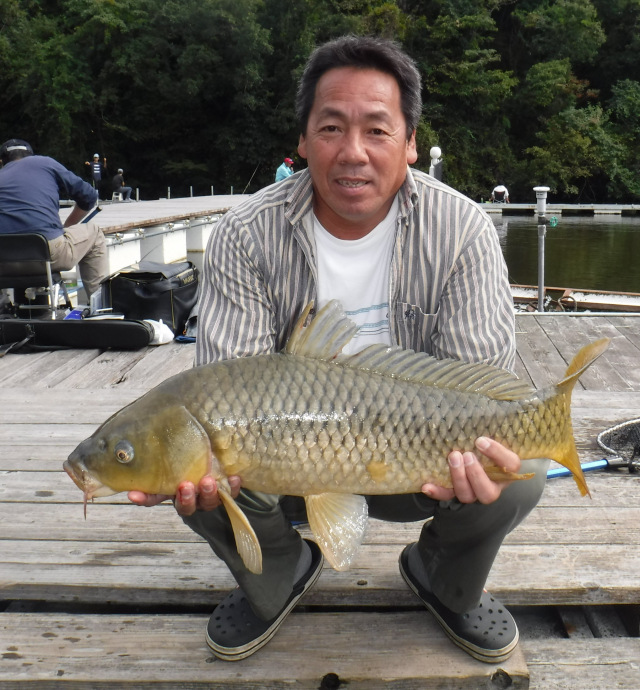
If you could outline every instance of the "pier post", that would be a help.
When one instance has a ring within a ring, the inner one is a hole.
[[[211,196],[214,196],[214,188],[215,187],[211,186]]]
[[[168,187],[167,195],[167,199],[170,199],[171,197],[170,187]]]
[[[231,188],[230,194],[232,195],[234,194],[233,187],[232,185]]]
[[[533,188],[536,193],[537,205],[538,227],[538,312],[544,312],[544,269],[545,249],[546,223],[546,202],[547,194],[550,188],[543,186],[539,186]]]
[[[139,188],[136,188],[136,201],[137,201],[141,200],[139,198]]]
[[[193,197],[193,188],[194,187],[190,186],[190,197]]]

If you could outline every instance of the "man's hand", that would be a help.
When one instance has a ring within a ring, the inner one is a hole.
[[[464,452],[454,451],[449,454],[448,458],[453,485],[453,489],[448,489],[432,484],[425,484],[422,488],[423,493],[436,500],[450,500],[455,497],[462,503],[472,503],[476,501],[485,504],[491,503],[498,499],[501,493],[511,482],[493,482],[487,475],[474,452]],[[509,472],[518,473],[522,462],[516,454],[495,441],[484,437],[479,437],[475,444],[480,451],[497,465],[504,468]]]
[[[127,496],[131,502],[137,505],[148,507],[154,506],[166,500],[174,499],[174,505],[179,515],[184,516],[190,516],[197,510],[209,511],[218,507],[222,503],[218,493],[216,480],[210,475],[206,475],[200,481],[196,489],[192,482],[182,482],[178,487],[176,496],[160,494],[147,494],[137,491],[130,491]],[[237,498],[241,485],[241,479],[236,476],[229,476],[232,497]]]

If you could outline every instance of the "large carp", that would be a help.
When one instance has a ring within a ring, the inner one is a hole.
[[[471,451],[478,436],[489,436],[516,452],[522,458],[550,457],[571,470],[583,496],[588,492],[576,450],[570,416],[571,392],[579,376],[608,347],[609,339],[601,339],[583,348],[575,357],[561,382],[538,392],[512,374],[490,365],[439,359],[397,347],[374,345],[351,357],[339,354],[358,329],[336,301],[329,302],[305,328],[312,305],[303,312],[283,353],[227,360],[201,366],[173,376],[108,419],[93,435],[78,446],[63,466],[87,499],[132,490],[173,495],[181,481],[197,482],[209,471],[214,476],[234,530],[238,550],[249,570],[258,574],[263,567],[260,546],[247,518],[231,496],[227,476],[240,475],[244,488],[275,494],[305,496],[310,527],[329,562],[337,569],[347,569],[362,538],[366,524],[366,503],[362,495],[416,493],[426,482],[452,487],[447,457],[450,450]],[[523,479],[528,475],[509,475],[481,454],[480,459],[488,475],[495,480]]]

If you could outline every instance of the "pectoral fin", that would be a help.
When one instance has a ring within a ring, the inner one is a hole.
[[[305,497],[308,518],[311,529],[323,553],[333,568],[339,571],[348,569],[363,538],[367,522],[368,506],[363,496],[344,494],[325,493]]]
[[[226,488],[220,482],[218,485],[218,493],[228,514],[233,530],[238,552],[246,568],[251,572],[255,574],[261,574],[262,570],[262,557],[261,548],[257,537],[251,525],[243,512],[232,497]]]
[[[502,467],[496,466],[489,466],[484,468],[487,475],[493,482],[502,482],[520,480],[527,480],[534,477],[536,473],[512,473]]]

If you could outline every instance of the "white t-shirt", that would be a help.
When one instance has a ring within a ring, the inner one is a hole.
[[[322,308],[330,299],[338,299],[342,304],[346,313],[360,328],[355,336],[343,349],[343,354],[354,354],[375,343],[391,344],[389,325],[389,274],[395,235],[398,201],[396,196],[385,219],[363,238],[356,240],[341,240],[332,235],[322,226],[314,215],[314,230],[316,243],[318,274],[318,308]]]

